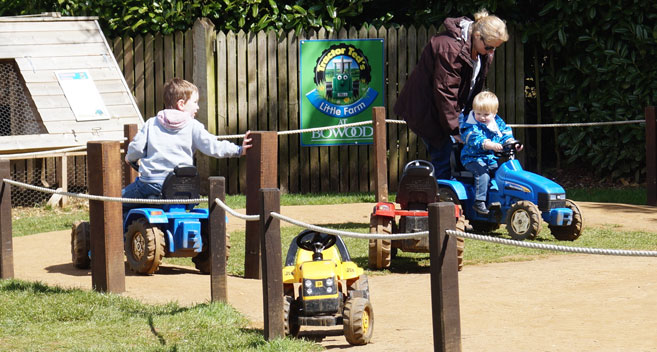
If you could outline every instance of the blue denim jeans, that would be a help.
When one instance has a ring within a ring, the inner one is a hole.
[[[464,166],[468,171],[472,172],[474,177],[475,191],[475,201],[484,201],[485,203],[487,197],[488,185],[490,181],[490,173],[494,172],[498,168],[498,164],[488,165],[482,162],[472,162],[465,165]]]
[[[435,147],[423,140],[425,144],[433,166],[434,166],[434,175],[436,179],[444,179],[449,180],[451,177],[450,156],[452,151],[452,147],[453,143],[451,138],[447,138],[446,142],[438,148]]]
[[[125,198],[150,199],[156,199],[161,197],[162,184],[156,183],[148,183],[140,181],[138,177],[134,182],[125,187],[122,191],[122,197]],[[160,205],[147,205],[135,203],[123,203],[123,211],[124,217],[130,209],[147,206],[156,208]]]

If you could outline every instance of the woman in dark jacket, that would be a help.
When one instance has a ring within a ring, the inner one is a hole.
[[[445,31],[433,36],[423,50],[420,59],[401,92],[394,108],[395,113],[403,117],[410,129],[423,139],[426,145],[435,169],[436,179],[450,179],[449,159],[452,146],[450,135],[459,141],[459,117],[471,110],[472,98],[483,89],[489,66],[493,59],[495,49],[508,40],[508,34],[505,23],[497,16],[491,15],[484,9],[474,15],[474,21],[466,17],[454,18],[447,18],[444,22]]]

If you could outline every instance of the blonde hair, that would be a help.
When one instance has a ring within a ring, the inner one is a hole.
[[[473,111],[495,114],[497,113],[499,105],[499,101],[496,95],[489,91],[482,91],[475,96],[473,100],[472,107]]]
[[[164,89],[164,102],[167,109],[177,109],[177,102],[182,99],[185,102],[190,99],[195,91],[198,95],[198,88],[192,83],[183,79],[179,78],[173,78],[165,84]]]
[[[472,33],[479,32],[482,38],[486,40],[500,40],[505,43],[509,38],[509,36],[505,22],[495,15],[489,15],[486,9],[483,9],[474,14],[475,21],[472,27]]]

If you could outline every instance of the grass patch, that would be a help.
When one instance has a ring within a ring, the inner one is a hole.
[[[17,280],[2,280],[0,284],[0,351],[152,351],[319,351],[322,347],[304,340],[284,339],[266,342],[261,331],[249,328],[247,319],[230,306],[220,303],[201,304],[191,307],[181,307],[174,303],[163,305],[146,305],[135,300],[112,294],[102,294],[91,291],[73,290],[51,287],[38,283],[29,283]]]

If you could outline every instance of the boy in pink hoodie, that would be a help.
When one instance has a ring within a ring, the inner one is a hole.
[[[221,141],[214,135],[208,132],[203,124],[194,119],[195,115],[199,108],[198,104],[199,98],[198,88],[193,84],[180,78],[174,78],[164,85],[164,100],[166,109],[159,111],[156,117],[148,120],[129,144],[125,159],[128,163],[140,161],[139,169],[140,175],[135,181],[122,190],[122,197],[144,199],[161,197],[162,184],[169,173],[178,165],[193,165],[193,154],[197,149],[204,154],[217,158],[238,157],[246,154],[247,149],[251,147],[250,131],[246,131],[241,147],[226,140]],[[124,212],[140,205],[136,204],[123,203]]]

